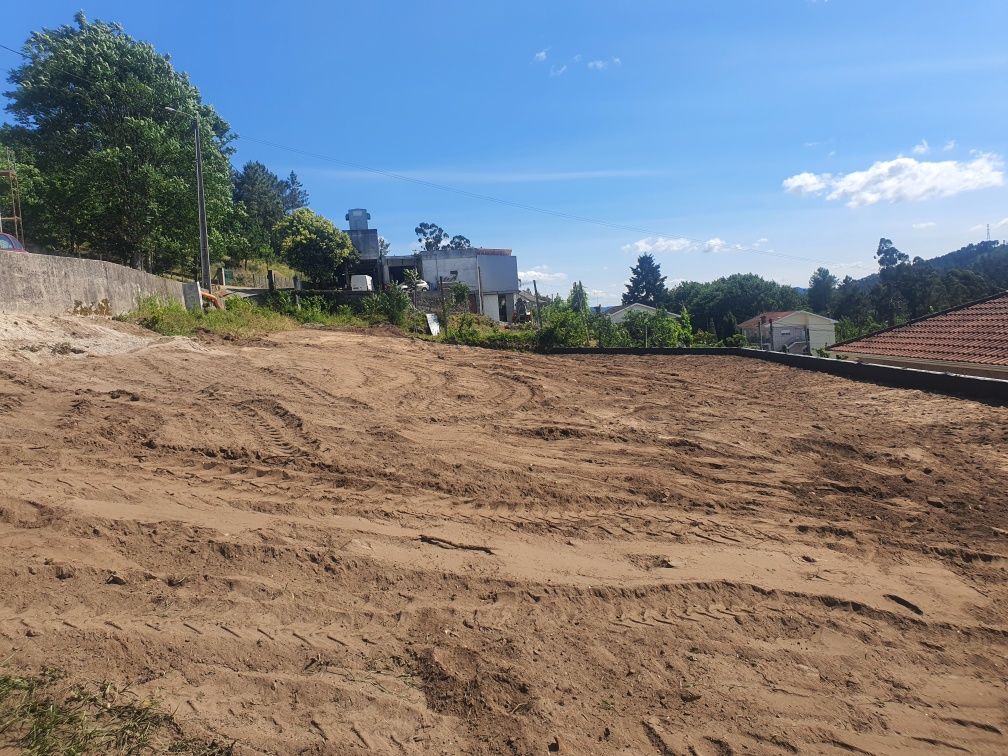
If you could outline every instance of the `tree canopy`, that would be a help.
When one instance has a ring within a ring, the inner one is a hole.
[[[9,73],[8,109],[11,124],[0,127],[0,143],[15,149],[26,237],[34,245],[44,249],[97,257],[158,272],[195,273],[198,238],[195,180],[194,124],[201,129],[209,245],[212,261],[271,257],[270,232],[283,214],[307,204],[307,193],[293,172],[283,181],[257,161],[235,172],[230,163],[235,137],[228,123],[202,99],[197,87],[149,44],[130,37],[119,24],[88,20],[81,11],[73,24],[33,32],[21,48],[25,60]]]
[[[117,24],[90,22],[79,12],[75,24],[33,33],[23,47],[26,60],[9,74],[14,88],[6,93],[13,125],[4,129],[3,137],[34,170],[23,197],[25,223],[43,242],[71,250],[92,249],[115,261],[146,267],[170,268],[192,262],[197,240],[192,116],[198,113],[204,148],[204,174],[211,249],[220,254],[230,248],[234,222],[229,157],[233,136],[228,125],[210,106],[203,103],[198,90],[150,45],[133,39]],[[168,112],[168,106],[187,115]]]
[[[280,220],[274,230],[276,246],[289,265],[303,272],[319,285],[326,285],[335,282],[340,265],[356,256],[356,252],[348,235],[339,229],[330,221],[306,208],[299,208]]]
[[[581,281],[576,281],[573,285],[567,301],[568,305],[573,311],[581,314],[587,316],[589,309],[589,305],[588,296]]]
[[[472,243],[467,237],[460,235],[455,235],[449,238],[447,232],[435,223],[422,222],[414,230],[424,251],[431,252],[446,249],[458,250],[472,248]]]
[[[661,275],[660,267],[651,254],[643,254],[638,257],[637,264],[631,268],[631,278],[622,297],[622,304],[642,303],[651,306],[658,306],[665,292],[665,283],[666,277]]]
[[[811,276],[807,293],[809,306],[813,312],[825,315],[829,313],[831,303],[838,280],[826,267],[819,267]]]

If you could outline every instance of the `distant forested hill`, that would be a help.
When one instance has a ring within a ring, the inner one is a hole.
[[[969,270],[981,276],[998,289],[1008,289],[1008,243],[997,240],[992,240],[967,245],[955,251],[921,261],[926,266],[936,271]],[[856,280],[860,287],[870,289],[880,282],[878,272]],[[920,258],[914,258],[914,264],[919,264]]]

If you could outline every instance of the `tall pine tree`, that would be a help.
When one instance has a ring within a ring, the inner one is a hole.
[[[288,177],[283,183],[284,187],[283,196],[283,206],[284,212],[289,214],[296,210],[307,206],[309,201],[309,196],[307,190],[305,190],[295,172],[291,171]]]
[[[661,275],[660,266],[655,261],[651,254],[644,254],[638,257],[637,265],[632,267],[630,281],[626,286],[627,291],[622,295],[622,303],[626,305],[637,303],[645,304],[656,308],[664,297],[666,277]]]

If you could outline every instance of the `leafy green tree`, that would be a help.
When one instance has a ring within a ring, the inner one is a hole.
[[[634,312],[628,313],[623,324],[634,346],[647,347],[665,347],[688,346],[693,342],[692,326],[687,315],[684,323],[681,316],[672,316],[661,308],[652,313]]]
[[[421,222],[415,229],[416,235],[424,250],[428,252],[437,251],[443,247],[448,234],[439,226],[433,223]]]
[[[811,276],[807,294],[809,305],[813,312],[825,315],[829,313],[832,299],[838,280],[826,267],[819,267]]]
[[[245,215],[244,224],[245,235],[249,242],[249,255],[261,258],[268,258],[271,254],[271,240],[272,230],[284,215],[285,183],[259,161],[247,162],[234,176],[234,200],[242,206]]]
[[[875,255],[881,269],[891,268],[895,266],[909,261],[909,256],[898,249],[893,245],[892,241],[886,238],[881,238]]]
[[[280,253],[290,266],[304,273],[315,282],[322,285],[332,284],[336,280],[339,267],[357,255],[348,235],[339,229],[329,220],[306,208],[300,208],[285,216],[279,221],[274,229],[275,244]]]
[[[854,279],[850,276],[846,276],[837,288],[833,298],[832,311],[832,316],[840,320],[846,319],[854,323],[863,323],[871,319],[872,308],[867,289],[864,284]]]
[[[567,301],[567,303],[571,310],[582,315],[583,317],[587,317],[589,310],[589,305],[588,296],[581,281],[576,281],[573,285]]]
[[[472,243],[467,237],[460,235],[454,235],[449,239],[447,232],[435,223],[422,222],[414,229],[418,239],[426,253],[445,249],[458,250],[468,249],[472,247]]]
[[[880,267],[879,274],[880,285],[875,290],[876,309],[881,318],[887,321],[890,326],[896,325],[903,316],[906,308],[906,299],[902,282],[908,271],[909,256],[897,249],[889,239],[881,238],[875,255]]]
[[[291,171],[286,179],[282,183],[282,198],[283,212],[290,213],[296,210],[307,206],[309,202],[309,197],[308,193],[304,188],[295,172]]]
[[[382,257],[388,256],[391,252],[391,248],[389,242],[383,237],[379,235],[379,256]]]
[[[89,21],[78,12],[75,25],[33,32],[22,48],[26,61],[11,71],[8,109],[13,123],[3,129],[2,140],[17,150],[20,160],[35,169],[23,195],[23,213],[32,237],[48,245],[151,269],[194,272],[198,246],[192,116],[199,112],[202,132],[207,213],[211,255],[218,260],[233,249],[236,226],[231,188],[230,145],[233,136],[227,123],[203,102],[197,89],[149,44],[132,39],[118,24]],[[167,112],[169,106],[186,115]]]
[[[544,313],[544,323],[539,335],[539,344],[544,347],[579,347],[584,346],[588,343],[589,335],[586,319],[569,308],[565,302],[549,304]]]
[[[658,306],[664,298],[666,277],[661,275],[660,267],[651,254],[643,254],[638,257],[637,264],[631,268],[631,276],[630,281],[626,286],[627,291],[622,295],[622,303],[626,305],[636,303],[641,303],[651,306]]]
[[[686,281],[668,291],[663,300],[663,306],[670,311],[677,311],[685,308],[697,323],[706,323],[709,331],[712,324],[719,339],[729,338],[736,330],[736,316],[746,319],[761,312],[800,309],[806,306],[806,299],[793,287],[781,285],[752,274],[735,274],[705,283]]]
[[[414,305],[416,305],[416,298],[421,279],[419,273],[414,268],[409,268],[404,271],[403,275],[405,288],[409,292]]]
[[[451,284],[449,287],[450,300],[454,308],[459,309],[464,309],[468,310],[468,306],[470,290],[466,283],[458,281]]]

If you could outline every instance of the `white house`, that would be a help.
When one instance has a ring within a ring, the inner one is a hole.
[[[655,313],[658,309],[641,303],[633,303],[629,305],[623,305],[611,308],[602,313],[611,320],[614,324],[622,323],[627,316],[632,312],[637,312],[649,315]],[[672,317],[678,317],[676,314]]]
[[[815,350],[835,343],[836,337],[835,327],[836,321],[827,317],[806,311],[790,311],[764,312],[737,325],[739,332],[743,334],[751,344],[774,351],[782,351],[810,353]]]

